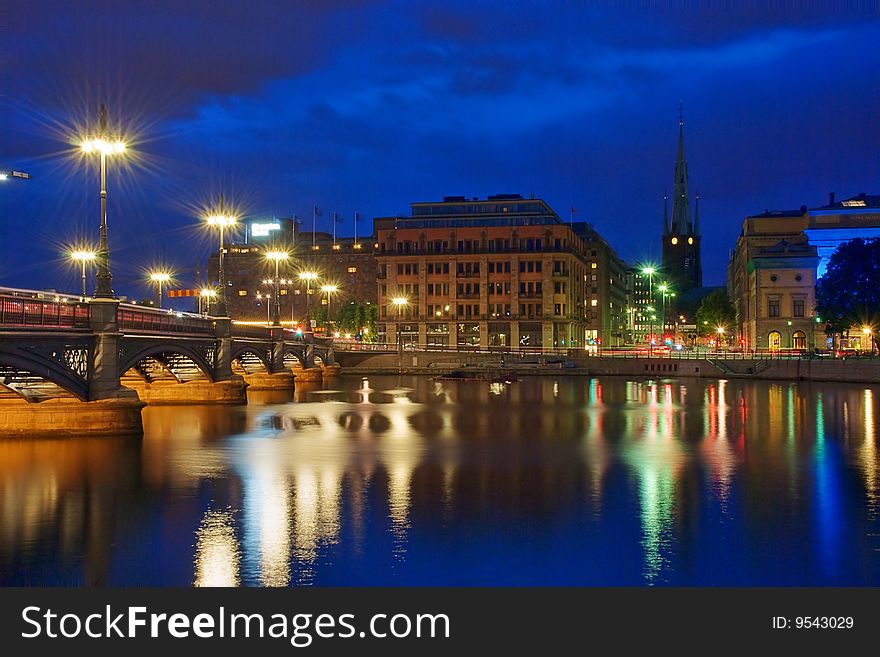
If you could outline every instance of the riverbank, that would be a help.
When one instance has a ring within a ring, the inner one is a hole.
[[[343,366],[341,373],[347,376],[359,376],[387,374],[439,375],[461,368],[472,368],[476,371],[503,368],[516,372],[522,376],[564,375],[587,376],[674,377],[699,377],[721,379],[741,379],[863,383],[880,384],[880,360],[837,360],[773,358],[764,359],[677,358],[673,357],[632,358],[595,356],[570,358],[505,355],[503,363],[498,354],[476,354],[456,352],[407,352],[401,356],[397,354],[342,354],[336,356]]]

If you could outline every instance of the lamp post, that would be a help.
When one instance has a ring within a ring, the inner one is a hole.
[[[313,271],[304,271],[299,274],[300,281],[306,281],[306,324],[307,322],[306,330],[311,332],[312,328],[310,314],[310,304],[311,282],[317,280],[318,274]]]
[[[218,279],[217,310],[217,317],[227,317],[226,290],[227,285],[224,266],[224,234],[226,229],[234,226],[237,220],[234,214],[228,213],[225,208],[225,203],[223,195],[221,195],[218,211],[208,215],[205,219],[208,225],[217,228],[219,232]]]
[[[720,351],[721,341],[725,333],[725,326],[719,326],[716,328],[716,332],[718,335],[716,342],[716,351]]]
[[[280,326],[280,293],[279,266],[281,262],[286,262],[290,256],[286,251],[280,250],[273,250],[266,253],[267,260],[274,263],[274,273],[275,275],[273,280],[274,294],[275,299],[273,309],[272,325],[276,326]]]
[[[397,309],[397,318],[396,331],[397,347],[399,359],[399,368],[402,372],[402,353],[403,349],[401,331],[401,321],[403,308],[408,304],[408,300],[404,297],[395,297],[392,299],[392,303]]]
[[[326,330],[329,336],[329,332],[331,320],[331,294],[338,292],[338,286],[330,284],[321,286],[321,291],[325,293],[326,295],[327,314],[326,315]]]
[[[84,250],[76,250],[69,253],[72,260],[81,264],[81,275],[82,287],[81,292],[84,299],[86,295],[86,269],[87,263],[95,260],[97,256],[96,252]]]
[[[256,295],[257,300],[260,301],[264,299],[266,300],[266,306],[267,326],[270,326],[270,308],[269,301],[273,295],[268,294],[268,293],[264,295],[258,292]]]
[[[162,287],[163,283],[168,283],[171,279],[171,275],[166,272],[153,272],[149,274],[149,280],[157,284],[158,300],[158,308],[162,309]]]
[[[642,269],[642,274],[649,276],[648,297],[648,306],[653,307],[653,276],[656,270],[653,266],[647,266]],[[653,310],[650,318],[649,341],[649,354],[652,355],[653,351]]]
[[[81,153],[88,154],[98,153],[100,163],[100,238],[98,250],[96,256],[98,267],[95,299],[112,299],[114,295],[111,284],[112,280],[109,264],[109,251],[107,231],[107,197],[106,178],[107,160],[108,156],[122,155],[126,149],[125,143],[121,139],[109,137],[107,130],[107,111],[105,106],[101,105],[99,113],[98,132],[94,137],[87,138],[80,143]]]
[[[207,288],[201,288],[199,296],[199,312],[202,313],[207,314],[211,299],[216,299],[217,293],[215,289]]]

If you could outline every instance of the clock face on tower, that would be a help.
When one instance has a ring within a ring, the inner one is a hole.
[[[678,244],[678,239],[677,237],[673,237],[671,240],[671,244],[676,245]]]
[[[695,242],[694,241],[693,237],[688,237],[688,244],[691,245]]]

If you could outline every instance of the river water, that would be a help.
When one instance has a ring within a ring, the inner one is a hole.
[[[0,440],[0,585],[27,585],[880,585],[880,467],[876,435],[880,414],[880,386],[684,379],[648,380],[617,377],[534,377],[510,384],[434,381],[424,377],[377,376],[366,379],[341,377],[322,391],[301,386],[293,399],[282,393],[252,393],[248,407],[167,406],[144,409],[144,437]]]

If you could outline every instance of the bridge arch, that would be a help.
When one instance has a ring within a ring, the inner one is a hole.
[[[233,365],[238,364],[244,374],[252,374],[259,371],[272,372],[270,356],[266,349],[262,349],[252,344],[244,343],[235,345],[232,348],[231,358]]]
[[[289,346],[284,349],[282,356],[284,367],[288,369],[296,367],[306,367],[305,349],[301,346]]]
[[[156,343],[136,349],[121,359],[119,370],[120,377],[124,377],[130,370],[134,370],[146,380],[154,375],[158,378],[167,378],[159,374],[163,371],[167,372],[177,381],[181,383],[201,379],[214,380],[213,366],[200,352],[184,343]],[[156,364],[162,366],[157,369]]]
[[[89,397],[89,386],[86,376],[88,370],[87,359],[83,366],[82,376],[65,364],[66,353],[61,359],[19,347],[9,345],[0,340],[0,386],[29,402],[38,402],[53,398],[73,397],[86,402]],[[49,353],[58,355],[60,349],[56,348]]]

